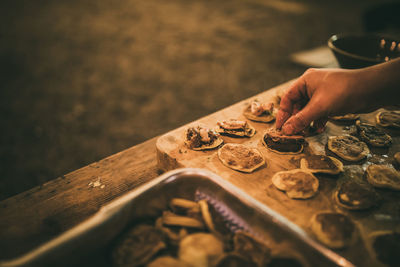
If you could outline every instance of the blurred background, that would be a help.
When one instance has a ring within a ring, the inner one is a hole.
[[[381,32],[398,36],[399,18],[398,2],[393,3],[375,0],[333,1],[301,0],[248,0],[214,1],[182,0],[110,1],[69,0],[47,1],[3,0],[0,4],[0,156],[0,200],[24,191],[144,141],[301,75],[308,67],[291,61],[291,54],[326,45],[328,38],[335,33]]]

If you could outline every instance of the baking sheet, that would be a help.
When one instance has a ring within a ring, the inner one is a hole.
[[[111,202],[91,218],[34,250],[18,258],[0,262],[0,266],[71,266],[78,263],[88,266],[106,266],[110,264],[108,257],[112,240],[128,226],[133,223],[149,217],[156,218],[166,209],[170,199],[177,197],[190,199],[201,198],[206,198],[221,214],[231,225],[231,231],[243,229],[254,234],[271,246],[272,254],[287,254],[297,258],[307,266],[354,266],[349,261],[311,239],[307,235],[303,230],[277,213],[248,195],[244,192],[211,172],[201,169],[187,168],[169,172]]]

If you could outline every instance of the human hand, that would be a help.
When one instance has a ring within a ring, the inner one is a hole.
[[[372,107],[368,105],[370,101],[366,101],[369,96],[368,90],[364,90],[366,87],[364,83],[359,81],[363,72],[356,70],[330,69],[309,69],[298,79],[292,84],[281,100],[280,107],[276,119],[276,129],[282,129],[284,134],[290,135],[298,133],[308,126],[314,121],[314,127],[320,130],[325,126],[329,116],[338,115],[343,115],[349,113],[355,113],[361,111],[366,111]]]

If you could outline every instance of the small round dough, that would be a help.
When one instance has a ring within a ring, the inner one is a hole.
[[[251,103],[250,105],[246,107],[247,108],[243,111],[243,115],[248,119],[252,121],[268,123],[274,121],[275,119],[275,115],[273,114],[263,114],[259,116],[255,115],[252,113],[251,112]]]
[[[385,127],[400,128],[400,112],[399,110],[393,111],[382,111],[376,114],[376,121],[378,125]]]
[[[311,219],[311,229],[318,240],[322,243],[329,247],[334,249],[338,249],[350,246],[356,239],[357,235],[356,227],[352,220],[344,214],[333,212],[322,212],[314,215]]]
[[[318,190],[319,184],[319,180],[310,172],[306,170],[300,169],[296,169],[294,170],[277,172],[272,178],[272,184],[280,190],[285,191],[288,197],[295,199],[306,199],[310,198],[314,196]]]
[[[370,152],[368,146],[357,138],[353,136],[330,136],[328,140],[328,149],[344,160],[355,162],[359,161],[365,158]]]
[[[385,133],[385,132],[378,128],[373,125],[365,123],[361,123],[360,121],[357,121],[356,124],[360,138],[360,139],[374,147],[387,147],[391,145],[392,144],[392,140],[391,136]]]
[[[221,147],[218,151],[218,156],[221,162],[226,166],[232,169],[243,172],[250,173],[254,171],[264,165],[265,165],[265,161],[262,155],[256,148],[252,148],[241,144],[228,143]]]
[[[322,155],[310,155],[305,157],[300,160],[300,165],[302,169],[306,169],[314,173],[315,173],[338,174],[343,171],[343,163],[337,159],[336,158]]]
[[[342,207],[351,210],[363,210],[368,209],[378,204],[378,198],[376,193],[372,186],[368,184],[363,184],[350,180],[344,182],[338,187],[334,193],[334,197],[337,204]]]
[[[394,168],[390,167],[387,165],[380,165],[372,164],[374,165],[369,165],[366,170],[366,176],[369,183],[375,187],[382,188],[386,188],[394,190],[400,190],[400,173],[396,170]]]

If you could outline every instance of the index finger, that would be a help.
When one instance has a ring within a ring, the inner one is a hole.
[[[293,115],[294,104],[304,102],[304,100],[308,98],[306,91],[306,85],[303,76],[301,76],[290,86],[288,90],[283,96],[280,103],[280,108],[277,114],[276,119],[276,129],[280,129],[287,119]]]

